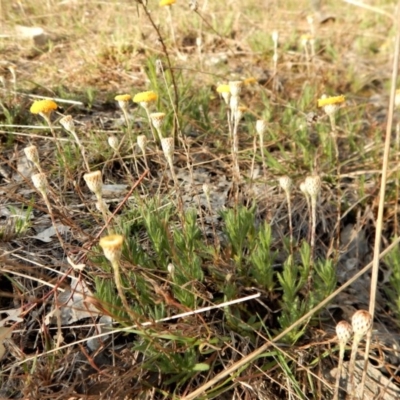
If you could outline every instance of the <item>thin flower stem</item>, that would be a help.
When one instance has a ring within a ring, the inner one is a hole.
[[[239,144],[238,132],[238,128],[239,122],[237,118],[235,118],[233,131],[232,146],[232,154],[234,174],[234,179],[235,179],[238,184],[240,180],[240,170],[238,158]]]
[[[292,256],[294,254],[293,249],[293,233],[292,214],[291,199],[290,192],[285,190],[288,207],[289,221],[290,240],[290,250]]]
[[[133,322],[137,323],[137,316],[133,313],[125,295],[122,284],[122,281],[120,271],[120,266],[118,261],[114,261],[113,263],[112,261],[112,266],[114,274],[114,277],[115,283],[119,297],[120,297],[124,307],[126,311],[129,315],[131,318]]]
[[[154,141],[157,147],[158,143],[159,144],[161,137],[157,138],[157,136],[151,120],[150,113],[148,107],[145,107],[145,109],[149,123],[153,137]]]

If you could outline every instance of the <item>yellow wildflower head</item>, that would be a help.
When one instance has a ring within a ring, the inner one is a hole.
[[[230,86],[227,84],[221,84],[223,85],[219,85],[216,90],[217,92],[222,94],[223,93],[230,93]]]
[[[177,2],[175,1],[177,0],[162,0],[159,2],[159,6],[163,7],[164,6],[169,6]]]
[[[127,112],[129,107],[128,103],[131,99],[132,98],[129,94],[125,94],[123,95],[118,95],[114,98],[118,103],[119,106],[125,114]]]
[[[219,85],[216,90],[223,98],[226,104],[229,104],[229,102],[231,94],[230,86],[227,84],[221,84],[223,85]]]
[[[50,100],[38,100],[33,103],[30,108],[30,112],[33,114],[38,114],[47,116],[51,114],[52,111],[56,110],[58,106],[57,105],[54,101]]]
[[[132,99],[131,95],[127,94],[122,94],[124,95],[119,95],[115,96],[115,98],[114,99],[119,102],[120,101],[126,102]]]
[[[341,96],[327,97],[326,96],[320,97],[322,98],[318,100],[318,107],[324,107],[328,105],[334,105],[341,104],[345,102],[345,98],[342,94]]]
[[[310,42],[313,38],[313,36],[309,34],[303,34],[300,39],[302,45],[305,46],[306,46],[308,42]]]
[[[144,91],[146,92],[141,92],[136,94],[133,99],[133,102],[138,103],[143,107],[146,108],[148,107],[149,103],[154,102],[158,99],[158,95],[155,92],[151,91]]]
[[[254,77],[250,77],[248,78],[244,80],[243,79],[243,83],[246,87],[248,85],[252,85],[257,83],[257,79]]]
[[[318,101],[318,107],[322,107],[326,114],[330,116],[333,116],[336,112],[339,107],[339,105],[345,102],[345,97],[343,96],[328,97],[324,94]]]

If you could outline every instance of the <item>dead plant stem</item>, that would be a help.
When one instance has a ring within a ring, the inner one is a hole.
[[[378,279],[381,241],[383,226],[383,216],[385,204],[385,195],[388,171],[389,157],[390,153],[391,131],[392,133],[397,80],[399,64],[400,44],[400,0],[397,4],[395,23],[396,33],[391,83],[390,98],[386,131],[382,169],[380,194],[377,218],[373,260],[372,263],[372,270],[370,292],[369,312],[373,320],[375,311],[376,297]],[[363,398],[369,354],[371,342],[372,328],[367,333],[363,374],[361,382],[361,391],[360,398]]]

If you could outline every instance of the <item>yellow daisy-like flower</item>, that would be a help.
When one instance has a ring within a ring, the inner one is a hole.
[[[177,2],[175,1],[177,0],[162,0],[159,2],[159,6],[163,7],[164,6],[169,6]]]
[[[258,82],[256,78],[254,77],[250,77],[248,78],[243,80],[243,84],[247,86],[248,85],[252,85],[257,83]]]
[[[153,102],[157,100],[158,96],[155,92],[151,91],[144,91],[146,92],[141,92],[136,94],[133,99],[133,102],[138,103],[148,103]]]
[[[230,93],[230,86],[227,84],[221,84],[223,85],[219,85],[216,89],[217,92],[220,93]]]
[[[56,110],[58,106],[57,105],[54,101],[50,100],[38,100],[33,103],[30,108],[30,112],[33,114],[40,114],[49,115],[52,111]]]
[[[341,95],[341,96],[328,97],[319,99],[318,102],[318,107],[324,107],[328,105],[332,105],[341,104],[345,102],[345,96]]]
[[[127,94],[122,94],[124,95],[119,95],[115,96],[115,98],[114,99],[119,102],[120,101],[126,102],[132,99],[131,95]]]

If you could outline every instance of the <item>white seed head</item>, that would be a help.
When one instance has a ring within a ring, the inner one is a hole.
[[[256,123],[256,131],[259,135],[263,135],[265,133],[267,126],[267,122],[264,120],[257,120]]]
[[[31,177],[33,184],[37,190],[38,189],[42,194],[45,194],[47,192],[48,184],[46,176],[44,173],[38,173],[31,176]]]
[[[167,269],[170,275],[173,276],[175,271],[175,268],[173,264],[171,263],[169,263],[167,267]]]
[[[165,113],[159,112],[155,113],[151,113],[150,116],[151,121],[153,125],[157,130],[161,128],[163,124],[165,117]]]
[[[370,313],[368,311],[364,310],[358,310],[353,314],[352,319],[352,327],[355,335],[361,336],[365,335],[372,325],[372,317]]]
[[[231,94],[230,92],[222,92],[221,95],[224,100],[225,104],[227,104],[227,106],[230,102]]]
[[[308,191],[307,191],[305,182],[303,182],[305,181],[301,182],[299,186],[300,190],[305,196],[306,197],[308,197],[309,196]]]
[[[111,263],[119,262],[121,256],[124,237],[121,235],[114,234],[116,235],[111,235],[104,237],[100,240],[99,244],[102,249],[105,256]]]
[[[281,187],[286,193],[290,193],[292,186],[292,180],[290,177],[286,176],[283,176],[279,178],[279,183]]]
[[[338,105],[334,104],[329,104],[331,105],[325,105],[323,108],[325,113],[329,116],[334,115],[338,109],[339,108]]]
[[[83,177],[89,189],[97,196],[101,196],[102,190],[102,175],[101,171],[93,171],[95,172],[86,173]]]
[[[75,133],[75,126],[73,118],[71,115],[67,115],[60,119],[60,123],[64,128],[66,130],[71,133]]]
[[[350,339],[352,335],[353,331],[352,326],[347,321],[343,320],[336,325],[336,333],[339,343],[346,344]]]
[[[198,7],[198,5],[197,0],[190,0],[189,3],[189,8],[193,11],[197,11]]]
[[[239,97],[243,86],[243,81],[229,81],[230,92],[232,97]]]
[[[119,141],[117,137],[113,135],[113,136],[108,137],[108,143],[111,148],[115,151],[117,151],[119,146]]]
[[[119,106],[123,112],[127,112],[129,109],[129,101],[125,100],[118,100],[117,102]]]
[[[147,137],[144,135],[139,135],[137,138],[137,144],[143,153],[147,152],[146,151],[147,141]]]
[[[321,180],[319,176],[318,175],[314,175],[312,176],[308,176],[305,181],[305,189],[311,198],[317,198],[320,192],[321,188]]]
[[[337,110],[338,110],[339,106],[336,104],[328,104],[322,107],[325,113],[329,116],[334,115]],[[328,98],[329,97],[325,94],[324,93],[321,97],[321,100]]]
[[[30,161],[36,166],[40,164],[38,151],[36,146],[34,145],[32,145],[25,148],[24,147],[24,152],[26,156],[26,158]]]
[[[166,138],[162,138],[161,141],[162,149],[166,158],[169,160],[170,158],[171,160],[173,159],[174,149],[174,138],[172,137],[168,137]]]
[[[235,112],[234,117],[236,122],[239,123],[245,111],[247,110],[246,107],[240,106],[235,110]]]

